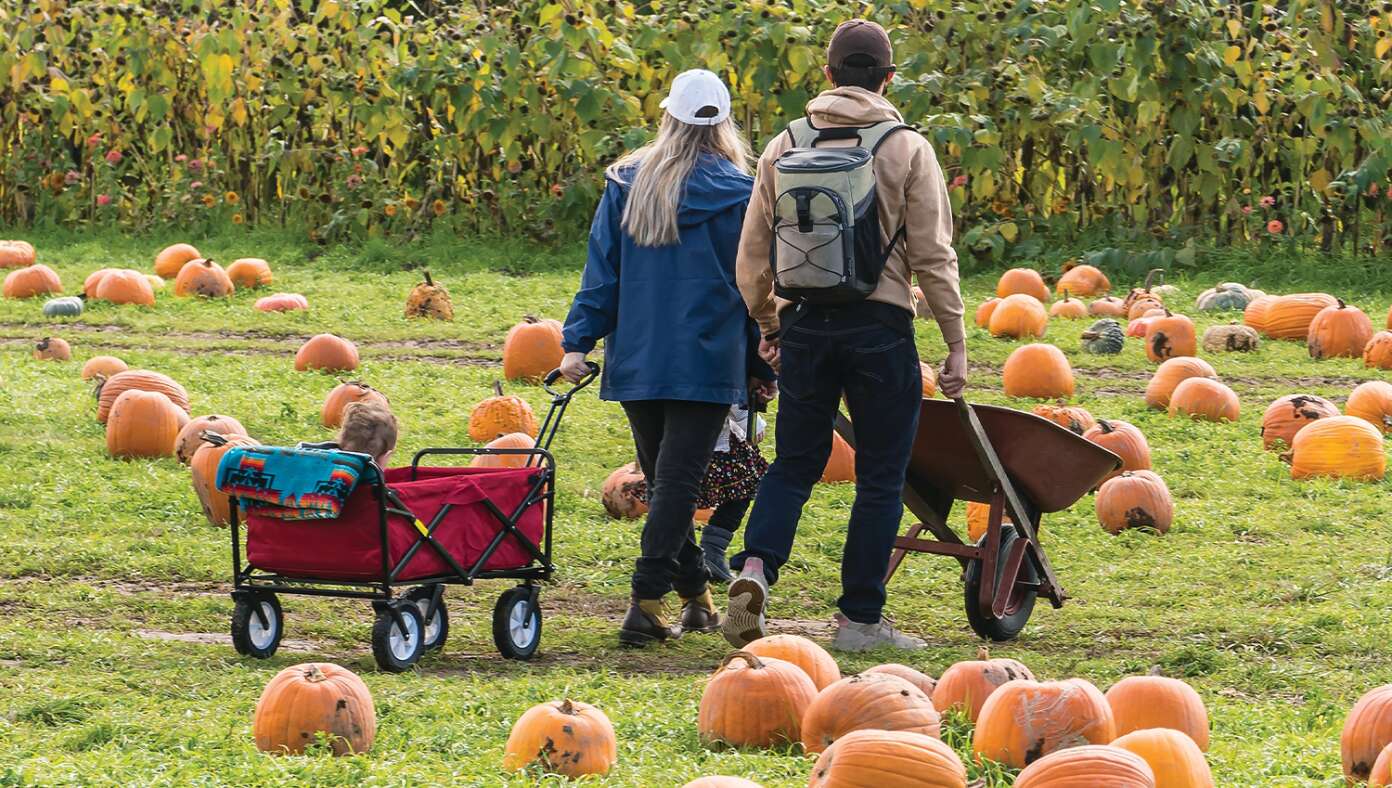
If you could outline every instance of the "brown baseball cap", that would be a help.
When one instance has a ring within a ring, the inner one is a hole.
[[[855,55],[865,56],[871,60],[874,67],[889,68],[893,66],[892,45],[885,29],[873,21],[862,19],[853,19],[840,24],[833,34],[829,43],[827,53],[828,64],[833,68],[840,68],[848,57]]]

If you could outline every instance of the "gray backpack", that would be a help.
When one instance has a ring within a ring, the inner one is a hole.
[[[875,289],[890,253],[906,231],[902,225],[886,244],[882,243],[876,196],[876,178],[873,168],[874,154],[883,141],[897,131],[913,128],[898,121],[886,121],[864,127],[832,127],[818,129],[806,117],[791,123],[787,132],[794,145],[775,160],[775,199],[771,256],[775,293],[782,298],[805,304],[844,305],[866,299]],[[856,139],[856,146],[817,148],[819,141]]]

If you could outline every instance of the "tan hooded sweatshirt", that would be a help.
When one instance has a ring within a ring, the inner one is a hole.
[[[910,274],[915,275],[946,343],[963,340],[963,303],[959,289],[957,257],[951,244],[953,235],[951,208],[944,177],[931,144],[920,133],[905,130],[888,136],[875,154],[874,164],[883,244],[903,225],[907,235],[893,249],[876,288],[868,299],[895,305],[915,313]],[[790,303],[774,295],[770,255],[774,202],[774,161],[792,145],[788,134],[780,134],[771,141],[759,159],[754,188],[745,217],[737,259],[737,281],[745,302],[766,337],[778,331],[778,311]],[[807,104],[806,112],[815,126],[865,126],[888,120],[902,121],[902,116],[883,96],[857,87],[839,87],[822,93]],[[853,140],[822,142],[826,146],[855,144]]]

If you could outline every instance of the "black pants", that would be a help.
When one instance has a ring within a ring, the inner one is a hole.
[[[649,509],[641,537],[641,556],[637,559],[632,580],[633,595],[640,599],[658,599],[674,589],[682,598],[700,596],[707,588],[708,574],[694,534],[693,521],[700,485],[730,408],[729,404],[665,400],[622,402],[634,435],[640,467],[649,484]]]
[[[850,515],[842,562],[842,593],[837,606],[851,620],[863,623],[879,622],[885,599],[884,578],[903,512],[901,494],[916,430],[922,394],[921,372],[911,332],[887,326],[872,309],[858,306],[838,309],[814,309],[785,332],[781,342],[780,398],[775,433],[776,458],[759,487],[745,533],[745,549],[730,562],[738,570],[751,555],[763,560],[766,578],[772,585],[789,557],[802,509],[824,469],[831,450],[833,425],[843,392],[856,435],[856,496]]]
[[[719,528],[732,533],[738,530],[751,503],[751,499],[737,499],[723,502],[715,508],[707,522],[707,526]]]

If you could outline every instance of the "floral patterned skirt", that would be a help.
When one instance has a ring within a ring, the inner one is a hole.
[[[768,469],[768,462],[753,444],[731,439],[729,452],[714,452],[702,482],[697,501],[697,509],[714,508],[731,501],[752,499],[762,478]],[[636,493],[641,501],[649,502],[649,495],[646,481]]]

